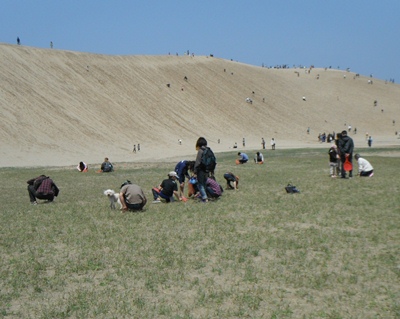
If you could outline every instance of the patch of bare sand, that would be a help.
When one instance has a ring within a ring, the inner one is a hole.
[[[1,114],[0,141],[0,167],[43,166],[64,166],[75,165],[82,160],[90,164],[100,163],[106,155],[113,162],[140,162],[173,160],[195,156],[194,144],[199,136],[204,136],[216,152],[230,151],[235,141],[241,150],[261,149],[261,137],[265,138],[268,150],[270,139],[274,136],[278,148],[328,147],[317,142],[318,133],[340,131],[351,125],[359,131],[354,137],[356,147],[366,147],[365,132],[374,137],[374,146],[399,146],[400,142],[395,133],[398,129],[400,86],[375,79],[372,86],[366,77],[354,77],[354,74],[338,70],[312,69],[309,73],[302,69],[268,69],[205,56],[110,56],[0,44],[0,104]],[[139,144],[142,150],[132,153],[133,146]],[[242,147],[242,137],[246,137],[246,148]],[[248,96],[253,100],[252,104],[244,102]],[[379,105],[372,105],[376,99]],[[309,126],[311,133],[305,133]]]

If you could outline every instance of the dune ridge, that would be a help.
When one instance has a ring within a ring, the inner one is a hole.
[[[261,148],[261,137],[265,138],[268,149],[270,138],[275,137],[278,147],[317,147],[317,133],[339,131],[350,125],[359,131],[353,137],[357,146],[366,147],[365,132],[373,135],[374,145],[399,145],[399,140],[395,134],[399,127],[397,122],[400,112],[400,85],[361,76],[355,78],[355,73],[331,69],[269,69],[206,56],[113,56],[0,44],[0,94],[1,128],[0,167],[41,166],[58,166],[73,165],[82,160],[90,164],[99,163],[106,155],[113,162],[157,161],[185,156],[195,156],[194,144],[199,136],[204,136],[216,152],[231,150],[234,143],[238,144],[239,150]],[[133,145],[142,147],[140,151],[132,153]],[[246,148],[242,147],[242,137],[246,138]],[[253,104],[245,102],[246,97],[252,98]],[[306,132],[309,126],[311,130],[309,136]],[[375,99],[379,105],[372,105]]]

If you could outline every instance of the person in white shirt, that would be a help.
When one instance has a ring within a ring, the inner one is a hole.
[[[263,164],[264,160],[264,157],[262,153],[258,152],[257,152],[255,156],[254,161],[257,165],[257,163],[259,164]]]
[[[357,154],[354,156],[358,163],[358,175],[361,177],[371,177],[374,175],[373,170],[373,166],[365,159],[359,156],[361,155]]]

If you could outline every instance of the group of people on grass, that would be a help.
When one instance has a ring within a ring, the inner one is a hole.
[[[159,186],[152,189],[152,194],[154,198],[153,204],[163,202],[169,203],[175,199],[178,201],[186,201],[187,199],[184,195],[184,189],[186,178],[189,180],[188,193],[188,197],[196,198],[205,203],[212,199],[217,199],[223,194],[223,187],[216,181],[214,171],[216,161],[212,170],[203,164],[203,154],[209,150],[206,139],[201,136],[196,143],[197,156],[195,161],[181,160],[176,166],[174,171],[169,172],[167,178],[162,181]],[[141,211],[147,202],[147,199],[141,187],[126,180],[120,187],[119,197],[123,211]],[[28,188],[31,204],[36,205],[39,198],[51,202],[58,196],[59,190],[51,178],[43,175],[28,181]],[[227,189],[238,189],[239,177],[230,172],[228,172],[223,175],[227,183]],[[113,166],[106,157],[98,172],[110,172],[114,170]],[[80,162],[76,168],[81,172],[88,172],[88,167],[86,163]]]
[[[346,178],[346,172],[349,172],[348,178],[353,178],[353,168],[352,161],[353,163],[354,142],[352,138],[347,135],[347,131],[343,130],[342,132],[337,134],[337,138],[331,146],[328,152],[329,156],[330,176],[333,178],[340,176],[340,178]],[[374,176],[373,167],[369,162],[369,161],[361,157],[360,154],[355,154],[354,158],[355,158],[358,164],[358,175],[361,177],[370,177]]]
[[[224,191],[221,185],[216,181],[214,169],[210,170],[204,165],[203,158],[204,153],[210,151],[205,138],[201,137],[197,140],[195,147],[197,151],[196,161],[191,161],[183,160],[177,163],[174,171],[169,172],[167,178],[162,181],[159,186],[152,189],[152,194],[154,199],[153,203],[170,202],[176,198],[177,201],[188,201],[184,194],[184,190],[186,179],[188,179],[188,198],[198,198],[200,202],[205,203],[212,199],[216,199],[220,197]],[[352,138],[347,135],[347,131],[342,131],[342,133],[337,134],[337,138],[328,151],[329,155],[330,176],[334,178],[340,175],[341,178],[346,178],[346,171],[349,171],[349,178],[352,178],[353,174],[352,164],[354,145]],[[32,205],[37,205],[37,199],[46,200],[52,203],[59,193],[59,189],[51,178],[45,175],[41,175],[27,181],[29,198]],[[141,187],[128,181],[121,184],[119,195],[123,211],[141,211],[147,202],[147,199]],[[362,177],[372,177],[374,173],[372,165],[358,154],[355,154],[355,158],[358,164],[358,175]],[[238,190],[239,177],[231,172],[226,172],[223,176],[226,181],[226,190],[232,189]],[[106,157],[101,166],[101,172],[110,172],[114,170],[113,166]],[[239,151],[238,156],[237,164],[245,164],[249,159],[248,155]],[[259,152],[257,152],[254,159],[254,163],[264,163],[264,156]],[[81,172],[88,172],[88,167],[86,163],[80,162],[76,168]]]

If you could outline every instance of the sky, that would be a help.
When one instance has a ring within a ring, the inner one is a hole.
[[[22,45],[49,49],[52,40],[54,49],[112,55],[148,55],[183,54],[188,51],[197,55],[211,55],[252,65],[271,67],[281,65],[327,67],[338,68],[385,80],[400,82],[400,43],[398,34],[400,29],[400,0],[200,0],[196,1],[168,0],[28,0],[0,0],[0,43],[16,44],[18,36]]]

